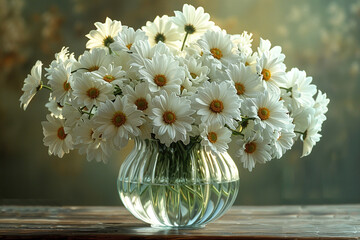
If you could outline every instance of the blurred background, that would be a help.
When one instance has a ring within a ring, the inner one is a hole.
[[[311,156],[300,158],[303,145],[299,142],[279,160],[275,159],[265,165],[257,165],[251,174],[240,166],[241,187],[235,204],[248,205],[285,204],[311,204],[360,203],[360,83],[360,1],[308,0],[300,1],[290,0],[249,0],[243,1],[233,0],[187,1],[194,6],[203,6],[211,16],[211,20],[232,34],[241,33],[245,30],[254,34],[253,50],[258,46],[260,36],[271,41],[273,45],[281,45],[286,56],[285,62],[289,71],[293,67],[297,67],[313,77],[313,83],[330,97],[329,111],[321,133],[323,137],[313,150]],[[47,92],[43,91],[37,94],[25,112],[19,108],[19,99],[23,82],[36,60],[41,59],[46,67],[63,46],[67,46],[77,57],[84,51],[87,40],[85,36],[90,30],[95,29],[94,22],[104,22],[107,16],[137,29],[158,15],[173,15],[173,10],[180,10],[185,2],[175,1],[134,0],[130,1],[80,0],[0,0],[0,204],[85,205],[121,205],[116,188],[116,179],[122,161],[132,147],[131,143],[107,164],[86,161],[85,157],[74,152],[61,159],[53,156],[48,156],[47,149],[42,142],[43,138],[41,124],[48,110],[44,106],[47,99]]]

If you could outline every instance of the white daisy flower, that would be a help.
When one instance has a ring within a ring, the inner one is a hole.
[[[139,84],[138,83],[135,87],[135,91],[131,86],[128,85],[123,89],[124,93],[128,98],[128,103],[136,105],[137,109],[144,112],[145,114],[149,114],[151,110],[151,96],[148,83],[144,82]]]
[[[116,37],[118,33],[122,30],[122,26],[120,21],[118,21],[114,20],[114,21],[107,17],[105,21],[105,23],[97,22],[94,25],[96,26],[97,30],[91,30],[89,34],[85,36],[90,39],[86,44],[86,48],[90,49],[97,48],[109,48],[110,44],[114,42],[114,37]]]
[[[42,69],[42,63],[41,61],[37,61],[31,70],[31,74],[28,74],[27,78],[24,80],[24,84],[22,88],[23,93],[21,97],[20,98],[20,107],[24,107],[23,108],[25,111],[27,107],[32,99],[36,94],[42,87],[41,77]]]
[[[252,112],[247,112],[247,116],[250,118],[254,118],[254,121],[257,129],[261,130],[265,130],[272,134],[274,130],[280,131],[283,127],[292,122],[292,121],[287,113],[288,111],[284,106],[283,101],[279,101],[279,96],[272,94],[266,91],[257,98],[250,99],[244,100],[248,106],[248,109]]]
[[[180,93],[180,85],[185,76],[184,69],[180,67],[178,62],[174,60],[171,56],[156,54],[151,61],[145,61],[145,68],[138,70],[143,77],[149,84],[149,88],[151,92],[155,93],[161,90],[165,90],[169,92],[173,92]]]
[[[60,52],[55,54],[55,60],[52,61],[49,67],[50,68],[45,68],[45,69],[47,73],[44,75],[49,79],[51,79],[51,77],[53,70],[61,65],[68,67],[72,66],[72,64],[76,62],[76,60],[73,53],[70,54],[68,50],[68,47],[63,47]]]
[[[270,58],[268,54],[264,54],[263,56],[258,59],[256,69],[257,73],[261,76],[262,76],[262,83],[266,90],[273,92],[276,94],[280,94],[280,87],[282,87],[286,86],[286,84],[287,80],[285,71],[286,67],[284,63],[278,57],[274,57]]]
[[[152,48],[150,45],[148,41],[138,41],[133,44],[132,48],[133,54],[131,54],[131,56],[134,62],[133,65],[135,65],[139,67],[143,67],[145,64],[144,62],[147,60],[151,60],[155,54],[161,54],[169,56],[173,56],[173,55],[170,51],[170,50],[164,43],[160,42],[154,46]]]
[[[182,82],[180,87],[180,91],[182,96],[191,96],[196,93],[197,89],[197,87],[193,86],[192,82],[187,78],[184,78]]]
[[[326,93],[323,94],[320,90],[319,90],[317,94],[315,102],[313,106],[313,107],[315,110],[315,116],[320,119],[321,123],[322,122],[326,120],[326,118],[325,114],[327,113],[328,109],[328,107],[327,107],[330,101],[327,97]]]
[[[201,134],[200,134],[202,138],[201,145],[207,147],[205,148],[210,149],[215,152],[225,152],[228,148],[228,143],[231,142],[231,138],[232,132],[227,128],[217,123],[208,125],[205,124],[201,124],[199,128]]]
[[[85,51],[83,55],[79,56],[79,60],[75,63],[73,67],[73,71],[80,72],[80,73],[85,72],[91,72],[96,71],[102,66],[107,66],[113,62],[111,61],[113,61],[111,56],[107,54],[106,50],[97,48],[96,48],[89,51]]]
[[[110,47],[113,51],[123,51],[127,52],[130,51],[134,42],[141,40],[143,41],[147,41],[148,39],[146,35],[145,36],[145,32],[139,29],[135,31],[134,29],[130,27],[126,27],[116,36],[114,40],[115,40],[110,46]]]
[[[263,164],[271,160],[271,149],[267,141],[264,141],[262,137],[258,134],[255,134],[252,138],[248,139],[241,139],[240,137],[237,143],[240,147],[236,154],[236,155],[243,164],[243,167],[247,169],[251,172],[257,163]]]
[[[184,61],[183,62],[186,67],[186,70],[188,71],[185,72],[187,77],[194,85],[198,85],[202,84],[206,79],[207,81],[207,74],[208,76],[210,70],[209,69],[207,66],[202,66],[202,65],[201,61],[200,61],[194,57],[191,56],[191,57],[184,59]]]
[[[111,64],[106,67],[105,66],[101,66],[97,71],[91,73],[94,78],[94,79],[102,81],[111,85],[117,85],[121,88],[123,86],[123,82],[127,80],[125,77],[126,73],[126,72],[122,70],[122,66],[116,66],[112,64]]]
[[[74,130],[74,136],[76,136],[75,141],[76,147],[79,151],[80,154],[86,154],[87,160],[90,161],[95,160],[98,162],[102,162],[106,163],[111,156],[113,151],[110,144],[109,144],[102,138],[97,134],[95,134],[95,128],[93,122],[85,118]]]
[[[319,133],[321,130],[322,124],[321,119],[315,116],[315,109],[309,107],[300,112],[300,110],[297,114],[296,112],[294,117],[295,129],[295,133],[300,134],[300,138],[303,142],[303,150],[302,157],[309,155],[311,152],[314,145],[319,141],[321,136]]]
[[[220,63],[225,64],[233,63],[236,59],[236,55],[232,52],[233,46],[233,44],[231,40],[229,35],[224,31],[208,31],[197,41],[201,48],[203,52],[203,56],[207,56],[208,57],[213,61]]]
[[[296,136],[296,134],[294,132],[294,126],[293,124],[289,124],[290,126],[280,130],[282,131],[276,131],[275,130],[274,135],[276,139],[274,142],[273,148],[274,152],[274,156],[279,159],[283,156],[284,153],[292,147],[294,143],[294,139]]]
[[[143,115],[142,111],[137,110],[134,105],[129,104],[126,96],[123,97],[117,96],[114,102],[109,100],[104,103],[101,103],[97,111],[92,120],[96,125],[96,130],[95,130],[98,134],[102,134],[102,138],[103,138],[107,141],[109,141],[113,144],[115,148],[119,149],[123,147],[127,144],[129,137],[139,136],[140,132],[139,126],[141,126],[144,122]]]
[[[81,78],[77,78],[74,82],[73,90],[73,94],[76,98],[78,104],[86,107],[90,110],[94,105],[98,107],[101,102],[104,102],[109,99],[111,100],[114,99],[113,88],[112,86],[107,84],[103,81],[95,80],[90,73],[84,73]]]
[[[260,43],[258,49],[259,58],[260,57],[264,56],[262,55],[266,55],[270,58],[278,58],[279,60],[279,61],[283,62],[285,58],[285,56],[282,52],[282,48],[280,46],[276,46],[272,48],[271,47],[271,43],[269,40],[265,40],[261,38],[260,39]]]
[[[320,119],[316,118],[314,115],[310,115],[310,122],[309,126],[301,136],[302,137],[300,137],[303,142],[303,148],[302,157],[309,155],[311,153],[312,149],[316,144],[319,140],[320,142],[321,134],[318,133],[321,131],[321,126]]]
[[[52,89],[52,96],[57,99],[55,100],[58,102],[63,106],[71,97],[72,87],[71,89],[72,82],[71,67],[66,67],[63,65],[59,65],[59,66],[55,68],[52,72],[51,77],[48,82]]]
[[[195,109],[197,110],[197,114],[201,116],[201,121],[206,124],[214,124],[217,122],[223,125],[227,124],[230,128],[235,129],[236,125],[234,120],[241,120],[239,108],[240,109],[242,100],[237,96],[236,91],[234,87],[231,83],[227,82],[222,82],[221,84],[205,82],[203,86],[199,88],[198,93],[194,95],[194,99],[193,104]]]
[[[230,64],[226,70],[227,76],[233,83],[237,92],[238,96],[243,99],[248,98],[254,98],[258,96],[259,92],[263,92],[263,88],[261,82],[261,77],[254,73],[250,68],[246,67],[245,66],[241,61],[239,64]]]
[[[61,119],[62,115],[62,112],[63,106],[58,103],[54,97],[53,99],[50,95],[49,100],[50,101],[45,104],[46,108],[47,107],[51,114],[55,116],[56,117],[60,117]]]
[[[301,107],[310,106],[314,105],[314,101],[313,97],[316,93],[316,86],[312,84],[312,77],[306,77],[306,71],[300,71],[296,67],[290,70],[292,71],[287,72],[287,82],[285,86],[286,89],[282,90],[286,94],[282,94],[282,98],[292,106],[292,109]]]
[[[65,126],[71,128],[71,129],[77,125],[80,121],[83,115],[82,114],[80,108],[75,102],[71,102],[71,104],[65,104],[62,110],[62,114],[65,119]]]
[[[43,129],[44,138],[43,141],[45,146],[49,147],[48,151],[49,155],[56,155],[61,158],[62,158],[65,153],[69,153],[69,151],[73,149],[73,143],[71,135],[67,132],[67,128],[65,128],[64,123],[64,119],[57,118],[48,114],[46,117],[47,121],[43,121],[41,122]]]
[[[248,34],[247,31],[245,31],[240,35],[233,35],[232,34],[231,39],[233,43],[237,48],[237,49],[242,56],[245,57],[250,56],[252,53],[253,52],[251,46],[252,48],[252,43],[253,39],[252,38],[252,33]]]
[[[180,49],[180,42],[179,33],[169,17],[165,15],[161,17],[157,16],[153,22],[147,21],[146,26],[143,26],[142,29],[146,34],[148,37],[149,42],[151,46],[153,46],[160,42],[160,41],[164,43],[169,47],[175,51]]]
[[[191,109],[191,101],[182,97],[178,97],[174,92],[170,94],[164,91],[160,95],[155,97],[152,102],[153,108],[149,116],[149,118],[153,120],[153,130],[157,139],[162,143],[169,147],[172,142],[182,141],[184,144],[188,144],[190,140],[189,133],[192,129],[191,124],[195,121],[191,116],[195,111]]]
[[[178,32],[183,33],[187,36],[186,37],[183,42],[185,43],[186,39],[187,39],[191,42],[198,39],[201,35],[214,26],[214,22],[210,21],[209,22],[210,16],[208,13],[204,13],[204,9],[201,7],[196,8],[196,9],[192,6],[184,3],[182,12],[178,11],[174,11],[175,17],[171,18],[173,22],[178,28]]]

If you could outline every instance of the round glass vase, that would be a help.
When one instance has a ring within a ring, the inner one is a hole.
[[[142,140],[137,138],[133,149],[120,168],[117,185],[120,197],[125,207],[137,218],[149,224],[153,227],[168,228],[199,228],[223,215],[232,205],[237,196],[239,185],[239,173],[236,165],[228,153],[217,153],[207,150],[197,141],[192,141],[186,145],[179,141],[167,147],[156,140]]]

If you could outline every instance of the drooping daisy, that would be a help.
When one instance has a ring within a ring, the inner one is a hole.
[[[96,48],[89,51],[85,51],[83,55],[80,56],[78,62],[75,63],[72,70],[75,71],[82,73],[83,72],[91,72],[96,71],[102,66],[107,66],[112,63],[112,58],[111,56],[107,54],[106,50],[97,48]]]
[[[124,95],[128,96],[128,100],[129,104],[133,104],[136,105],[137,109],[144,112],[146,114],[148,114],[151,109],[151,94],[150,92],[148,83],[144,82],[143,83],[137,84],[134,89],[130,86],[127,85],[123,90],[124,90]]]
[[[43,141],[45,146],[49,147],[48,151],[49,155],[57,155],[61,159],[65,153],[69,153],[69,151],[73,149],[73,144],[72,137],[67,131],[67,129],[64,124],[64,119],[57,118],[48,114],[46,117],[47,121],[43,121],[41,122],[43,129],[44,138]]]
[[[149,117],[153,122],[153,130],[157,139],[162,143],[169,147],[172,142],[182,141],[184,144],[188,144],[190,140],[189,133],[192,129],[191,124],[195,121],[191,116],[195,111],[191,109],[191,101],[177,96],[174,92],[170,94],[164,91],[160,95],[155,97],[152,102],[153,108],[150,113]]]
[[[247,169],[251,172],[257,163],[263,164],[271,160],[271,148],[268,144],[268,141],[264,140],[259,134],[255,134],[252,138],[248,139],[243,139],[239,138],[237,142],[239,149],[236,153],[236,154],[239,159],[243,164],[243,167]]]
[[[207,148],[211,149],[212,151],[219,152],[225,152],[228,148],[228,143],[231,142],[231,138],[232,132],[227,128],[217,123],[208,125],[204,124],[201,124],[199,128],[201,134],[200,134],[202,138],[201,144]]]
[[[89,34],[85,36],[90,39],[86,44],[86,48],[90,49],[97,48],[109,48],[110,44],[114,42],[114,37],[116,37],[118,33],[122,30],[122,26],[120,21],[118,21],[114,20],[114,21],[107,17],[105,23],[97,22],[94,25],[96,26],[97,30],[91,30]]]
[[[274,154],[276,158],[280,159],[287,150],[291,149],[294,143],[294,139],[296,136],[296,134],[294,132],[294,125],[290,123],[290,127],[284,128],[279,131],[274,132],[275,137],[276,139],[274,142],[273,148]]]
[[[286,94],[282,94],[282,98],[291,105],[293,109],[296,108],[308,106],[312,106],[314,103],[313,95],[314,96],[316,92],[316,86],[311,83],[313,77],[306,77],[305,71],[301,71],[294,67],[291,71],[287,72],[287,82],[285,86],[286,90],[281,90]]]
[[[204,56],[210,57],[211,60],[216,62],[220,61],[221,63],[226,65],[227,64],[233,63],[236,59],[236,55],[232,52],[233,46],[233,44],[231,40],[229,35],[224,31],[208,31],[197,41],[201,48]]]
[[[24,80],[24,84],[22,88],[23,93],[21,97],[20,98],[20,107],[24,107],[23,108],[25,111],[27,107],[32,99],[41,88],[42,86],[41,78],[42,68],[42,63],[41,61],[37,61],[31,70],[31,74],[28,74],[27,78]]]
[[[119,51],[124,51],[126,52],[130,51],[134,42],[141,40],[142,41],[147,41],[148,39],[146,35],[145,36],[145,32],[139,29],[135,31],[133,28],[129,27],[124,27],[122,31],[116,36],[114,40],[115,40],[110,46],[111,50],[116,52]]]
[[[283,63],[279,58],[270,58],[269,55],[265,54],[260,58],[258,59],[256,69],[257,73],[261,76],[263,81],[262,82],[266,90],[273,92],[276,94],[280,94],[280,87],[284,87],[286,84],[287,80],[285,71],[286,67]]]
[[[261,82],[261,77],[254,73],[250,68],[246,67],[245,66],[241,61],[239,64],[230,64],[226,71],[228,77],[233,83],[237,92],[238,96],[243,99],[248,98],[253,98],[257,97],[258,93],[263,91],[263,88]]]
[[[204,13],[204,9],[201,7],[196,8],[196,9],[192,6],[184,3],[182,12],[178,11],[174,11],[176,17],[172,17],[172,20],[177,27],[179,32],[187,35],[188,42],[194,41],[194,40],[198,39],[201,35],[214,26],[214,22],[210,21],[209,22],[210,16],[208,13]],[[186,38],[184,41],[185,42]]]
[[[236,91],[234,87],[231,83],[227,82],[223,82],[219,84],[214,82],[210,83],[205,81],[203,87],[199,88],[198,93],[194,95],[194,99],[193,103],[194,107],[197,111],[197,114],[201,116],[201,121],[207,124],[214,124],[217,122],[223,125],[227,124],[230,128],[235,129],[235,120],[241,120],[239,108],[240,109],[242,100],[237,96]]]
[[[85,118],[74,130],[74,136],[77,136],[74,140],[75,145],[78,150],[80,154],[86,154],[87,160],[90,161],[95,160],[98,162],[108,162],[108,159],[111,157],[112,151],[111,145],[106,142],[100,135],[95,133],[95,129],[93,121]]]
[[[294,114],[294,118],[295,130],[298,136],[300,133],[300,138],[303,142],[303,150],[302,157],[306,156],[311,153],[313,146],[319,141],[321,136],[319,133],[321,131],[322,123],[321,119],[315,116],[315,109],[310,107],[306,108],[302,111],[299,110],[299,112]]]
[[[127,144],[129,137],[139,136],[140,132],[139,127],[144,123],[143,115],[143,111],[137,110],[135,106],[131,104],[129,104],[126,96],[123,97],[117,96],[114,102],[109,100],[104,103],[101,103],[96,113],[93,118],[96,127],[95,131],[99,134],[102,134],[102,138],[103,138],[107,141],[109,141],[113,144],[115,148],[119,149],[123,147]]]
[[[111,100],[114,99],[113,88],[112,86],[107,84],[103,81],[94,79],[90,73],[84,73],[81,78],[77,78],[74,82],[73,90],[73,94],[76,98],[78,104],[86,107],[90,110],[94,105],[98,107],[101,102],[104,102],[109,99]]]
[[[184,69],[180,67],[178,62],[174,60],[171,56],[156,54],[151,61],[145,61],[145,67],[139,71],[143,77],[149,84],[149,88],[151,92],[155,93],[161,90],[165,90],[169,92],[173,92],[180,93],[180,85],[182,80],[185,76]]]
[[[253,118],[256,125],[258,129],[264,129],[272,134],[274,130],[278,131],[288,124],[292,121],[287,113],[288,111],[284,106],[283,101],[279,101],[279,96],[272,94],[267,91],[258,97],[253,99],[246,100],[249,104],[248,109],[252,112],[247,113],[248,117]]]
[[[67,67],[67,68],[63,65],[59,65],[58,67],[54,69],[48,82],[52,89],[53,90],[52,95],[56,100],[58,102],[63,106],[71,97],[71,93],[72,87],[71,89],[72,82],[71,67]]]
[[[169,17],[165,15],[161,17],[157,16],[153,22],[147,21],[146,26],[143,26],[142,29],[146,34],[148,37],[151,46],[153,46],[160,42],[164,43],[169,47],[174,50],[180,50],[180,35],[176,28]]]
[[[328,107],[327,107],[330,101],[327,97],[326,93],[323,94],[323,93],[319,90],[317,94],[315,102],[313,106],[315,110],[315,116],[321,120],[321,122],[322,122],[326,120],[326,116],[325,115],[327,112],[328,111]]]
[[[125,78],[126,72],[122,70],[122,66],[115,66],[111,64],[107,66],[102,66],[96,71],[91,73],[94,78],[94,79],[99,80],[111,85],[117,85],[122,88],[124,81],[128,80]]]

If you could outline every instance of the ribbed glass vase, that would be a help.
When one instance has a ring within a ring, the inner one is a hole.
[[[236,165],[228,153],[215,153],[204,149],[198,141],[193,140],[186,146],[182,142],[172,143],[168,148],[157,140],[144,140],[136,139],[134,148],[121,167],[118,178],[118,190],[122,201],[126,208],[136,217],[154,227],[171,228],[199,228],[223,215],[232,205],[237,196],[239,185],[239,174]]]

